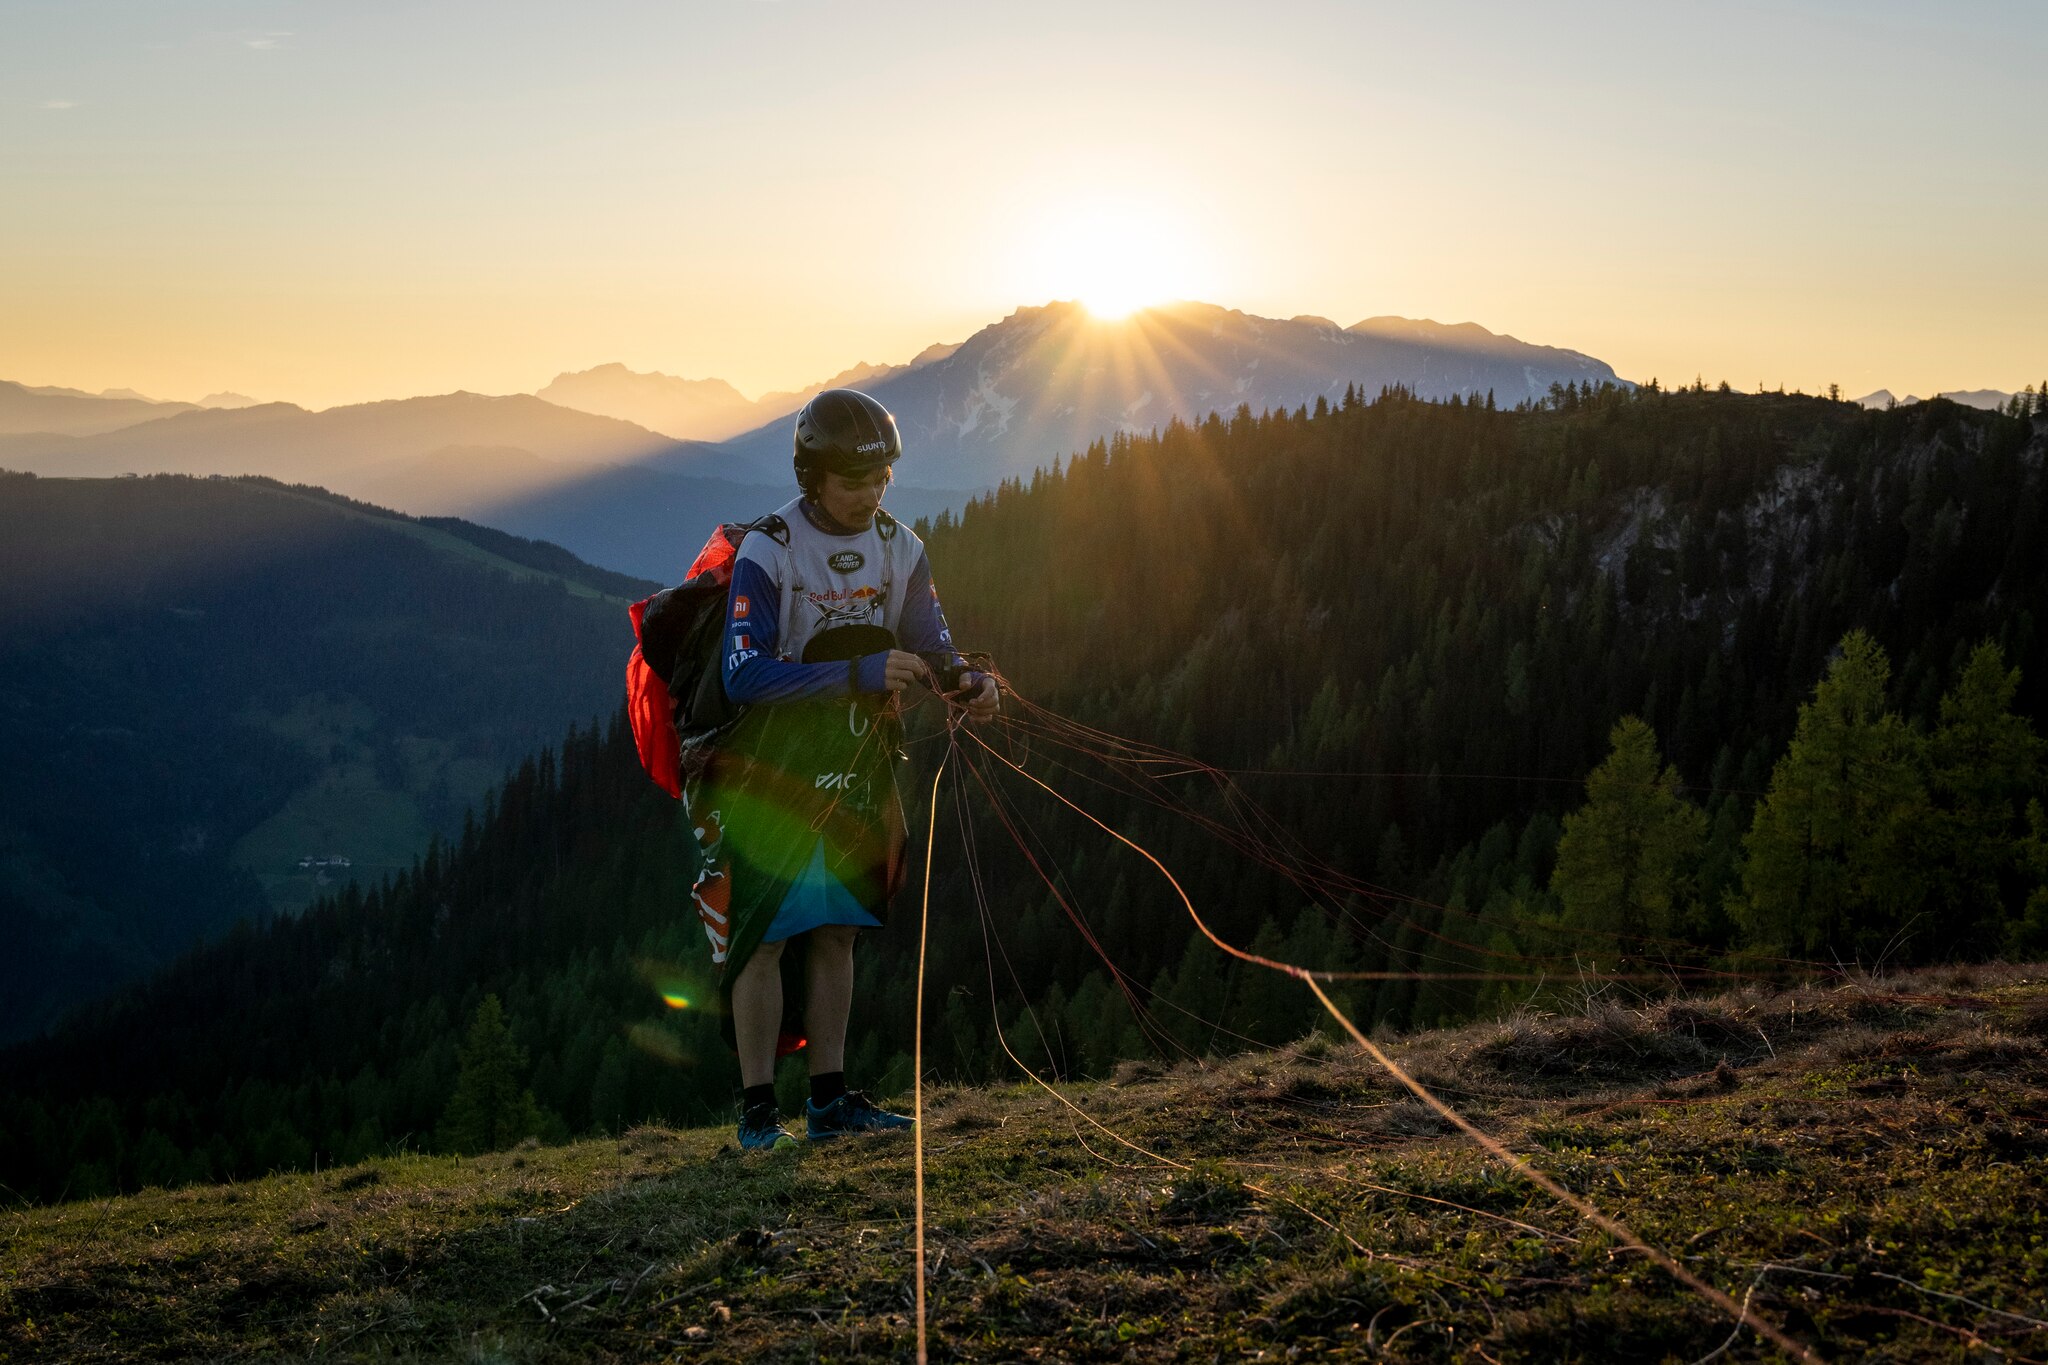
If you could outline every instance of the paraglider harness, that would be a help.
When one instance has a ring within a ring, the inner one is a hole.
[[[639,757],[650,778],[673,798],[680,799],[685,781],[702,773],[719,741],[737,725],[746,708],[729,701],[718,662],[729,588],[740,543],[750,531],[761,531],[787,548],[790,532],[782,517],[772,514],[752,522],[723,524],[716,528],[688,570],[684,582],[636,602],[629,610],[637,641],[627,664],[627,706]]]

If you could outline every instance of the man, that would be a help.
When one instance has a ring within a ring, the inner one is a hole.
[[[908,1127],[912,1120],[882,1109],[844,1083],[844,1053],[854,978],[852,948],[860,929],[880,926],[902,873],[905,828],[893,772],[901,733],[895,697],[914,682],[933,688],[978,723],[997,713],[995,680],[965,669],[951,639],[920,540],[879,508],[902,444],[893,418],[881,403],[853,390],[818,393],[796,416],[794,465],[801,495],[747,532],[738,549],[727,604],[722,678],[730,701],[749,707],[719,748],[688,806],[708,859],[695,896],[714,950],[744,1090],[738,1140],[745,1149],[773,1148],[795,1141],[780,1121],[773,1084],[777,1055],[804,1048],[811,1073],[805,1125],[812,1140]]]

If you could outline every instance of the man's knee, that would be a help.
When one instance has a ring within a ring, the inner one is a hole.
[[[810,931],[816,947],[826,950],[850,951],[859,931],[858,926],[842,925],[821,925]]]

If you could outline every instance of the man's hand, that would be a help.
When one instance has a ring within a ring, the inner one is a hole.
[[[975,673],[976,683],[945,695],[948,700],[964,707],[970,722],[978,725],[987,723],[998,715],[1000,694],[994,677],[984,673]]]
[[[887,652],[884,671],[885,688],[892,692],[899,691],[913,683],[930,683],[930,675],[926,664],[917,654],[893,649]]]

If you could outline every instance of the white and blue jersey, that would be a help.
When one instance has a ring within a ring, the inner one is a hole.
[[[721,672],[727,693],[735,704],[772,703],[886,692],[885,655],[877,652],[848,663],[799,663],[810,640],[828,630],[847,625],[871,625],[890,630],[901,648],[942,666],[959,664],[920,539],[904,524],[880,517],[864,531],[848,535],[830,533],[816,525],[800,497],[777,510],[790,538],[786,546],[762,530],[749,533],[738,548],[729,593]]]
[[[886,692],[886,652],[871,652],[851,662],[801,663],[808,643],[824,632],[844,626],[874,626],[891,632],[899,648],[918,654],[933,666],[960,666],[920,539],[907,526],[883,517],[861,532],[838,535],[819,526],[799,497],[777,511],[787,530],[787,543],[760,529],[746,535],[737,551],[729,593],[722,657],[722,678],[731,701],[747,705],[825,701]],[[788,885],[761,942],[781,942],[823,925],[877,926],[879,921],[828,867],[826,839],[817,838]],[[716,960],[724,957],[724,929],[707,922]],[[841,774],[819,774],[821,784]]]

